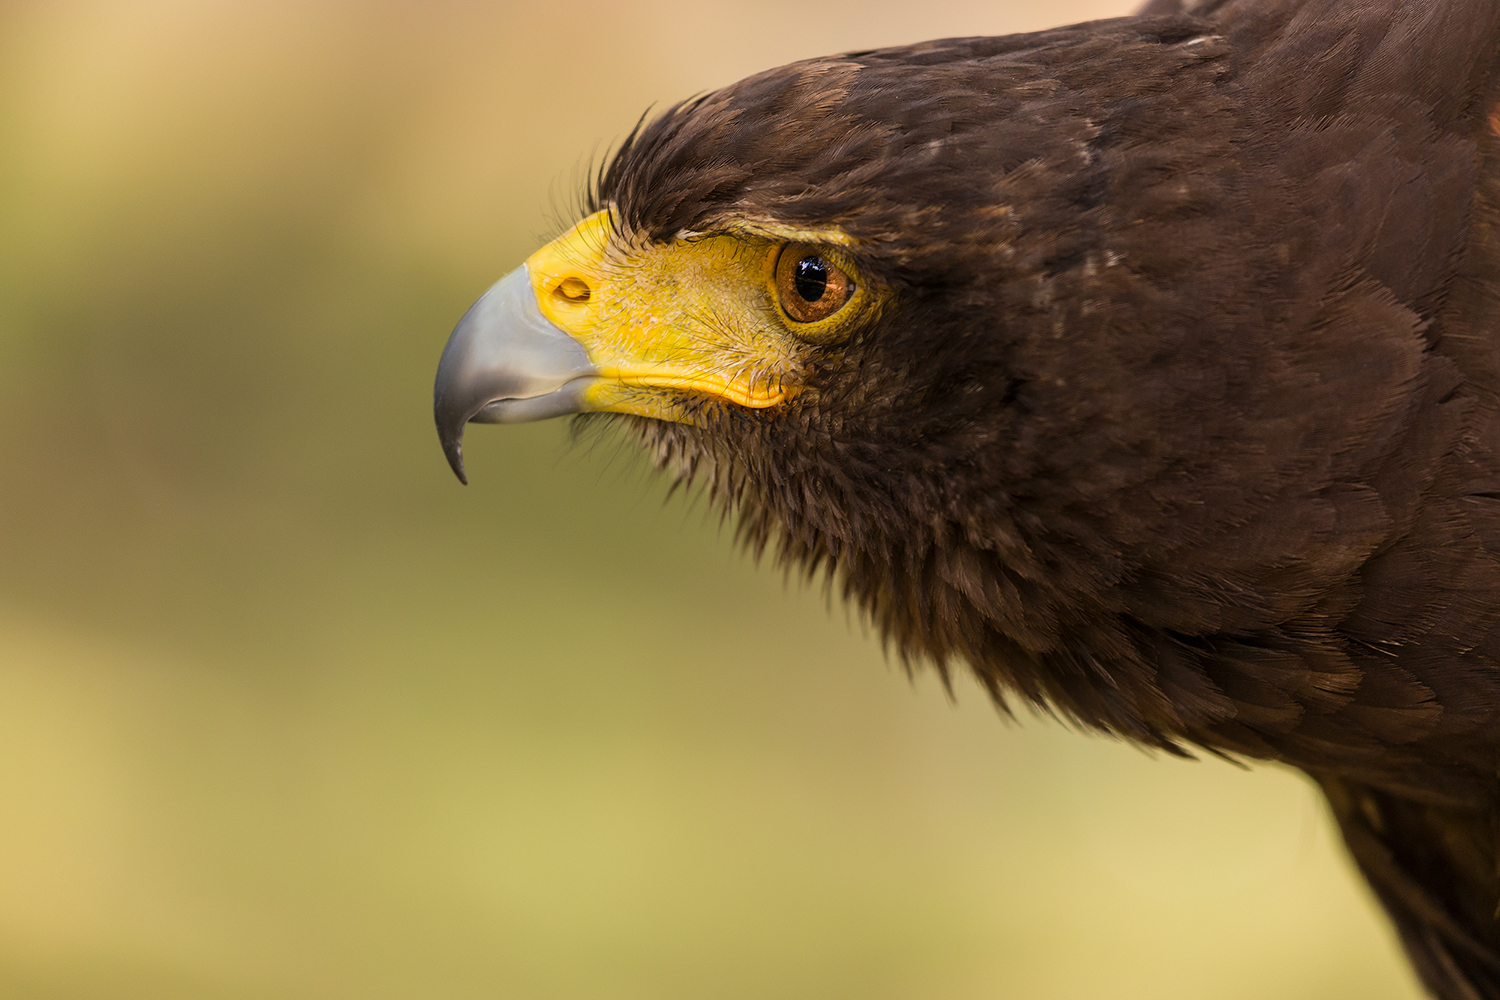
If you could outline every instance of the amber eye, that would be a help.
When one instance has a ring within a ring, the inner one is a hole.
[[[789,318],[798,323],[812,323],[833,315],[848,302],[856,287],[848,275],[813,247],[792,245],[783,249],[777,263],[776,288],[780,304]]]

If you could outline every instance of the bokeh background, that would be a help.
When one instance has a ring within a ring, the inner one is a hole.
[[[430,380],[446,333],[475,296],[565,224],[579,176],[644,110],[798,57],[951,34],[994,34],[1125,12],[1117,2],[700,3],[229,0],[0,1],[0,995],[9,998],[642,998],[1137,998],[1199,1000],[1417,997],[1388,929],[1349,868],[1314,790],[1290,771],[1160,759],[1035,718],[1007,725],[972,685],[906,677],[824,593],[744,560],[701,500],[671,498],[626,446],[572,447],[564,423],[471,431],[467,490],[446,469],[430,423]]]

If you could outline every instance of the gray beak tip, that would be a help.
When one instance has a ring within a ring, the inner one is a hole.
[[[444,452],[450,466],[461,484],[467,486],[468,483],[464,467],[461,444],[461,439],[456,438],[450,441],[446,439],[443,443]]]
[[[539,420],[580,411],[584,391],[597,373],[582,346],[540,314],[525,266],[516,269],[489,289],[459,321],[442,352],[434,387],[434,417],[443,452],[459,481],[468,485],[461,448],[465,427],[470,422],[509,423]]]
[[[451,395],[443,392],[444,385],[440,379],[434,395],[434,417],[440,443],[448,463],[461,483],[467,485],[462,449],[463,436],[470,417],[472,406],[452,399]]]

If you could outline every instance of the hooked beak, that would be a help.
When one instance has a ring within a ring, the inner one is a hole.
[[[525,264],[501,279],[474,303],[455,328],[442,353],[434,387],[434,416],[443,451],[460,482],[467,483],[462,457],[462,439],[467,423],[515,423],[533,421],[581,411],[584,393],[597,379],[598,372],[581,344],[541,314]]]

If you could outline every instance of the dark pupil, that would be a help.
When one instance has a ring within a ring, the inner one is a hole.
[[[809,303],[816,302],[824,295],[828,281],[828,266],[822,258],[817,256],[808,256],[798,261],[795,267],[793,284],[799,296]]]

